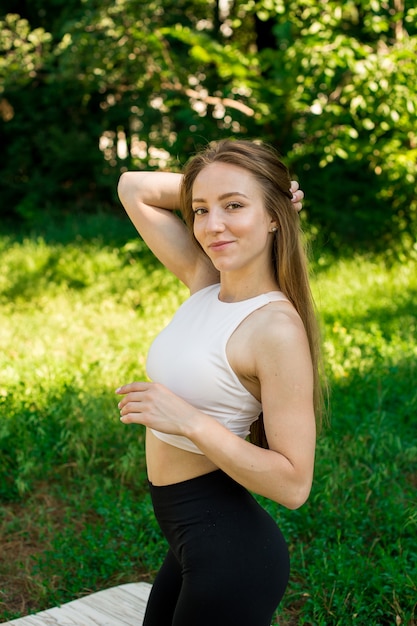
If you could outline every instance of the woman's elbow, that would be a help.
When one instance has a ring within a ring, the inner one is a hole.
[[[305,504],[309,497],[311,490],[312,484],[312,480],[306,480],[292,486],[288,491],[285,498],[281,503],[282,505],[291,510],[295,510],[298,509]]]
[[[283,505],[287,508],[291,510],[296,510],[300,508],[307,502],[309,495],[309,493],[305,495],[297,495],[289,499],[287,504]]]
[[[122,202],[123,204],[123,199],[131,188],[131,180],[132,182],[131,172],[123,172],[120,177],[118,182],[117,191],[119,198]]]

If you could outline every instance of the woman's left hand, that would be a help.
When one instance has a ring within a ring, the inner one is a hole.
[[[161,432],[178,435],[184,435],[184,428],[189,421],[194,418],[197,410],[189,404],[170,391],[164,386],[158,383],[148,382],[133,382],[117,389],[116,393],[124,396],[118,405],[120,412],[120,420],[126,424],[141,424]]]
[[[304,198],[304,193],[299,187],[299,183],[295,180],[291,181],[290,191],[293,195],[292,199],[293,207],[299,213],[302,209],[303,204],[302,201]]]

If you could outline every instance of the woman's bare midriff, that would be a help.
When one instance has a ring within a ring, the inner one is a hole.
[[[147,428],[146,437],[146,455],[148,478],[151,483],[156,486],[161,486],[178,483],[193,478],[197,477],[218,469],[207,457],[180,449],[160,440]]]

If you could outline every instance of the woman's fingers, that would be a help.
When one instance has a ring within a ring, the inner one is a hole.
[[[304,192],[299,188],[299,184],[298,181],[291,181],[290,191],[292,194],[292,198],[293,208],[298,212],[300,212],[302,208],[302,202],[304,198]]]

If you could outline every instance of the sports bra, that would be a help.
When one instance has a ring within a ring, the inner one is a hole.
[[[215,284],[200,290],[192,295],[181,305],[168,325],[154,340],[149,351],[146,364],[148,377],[154,382],[162,383],[170,390],[196,408],[211,416],[241,438],[245,438],[249,434],[250,426],[258,418],[262,405],[242,384],[228,362],[226,351],[227,343],[232,334],[240,324],[249,314],[273,301],[289,301],[282,292],[276,291],[260,295],[246,300],[230,303],[219,300],[220,284]],[[186,437],[159,432],[151,429],[155,436],[164,442],[187,451],[202,454],[196,445]]]

